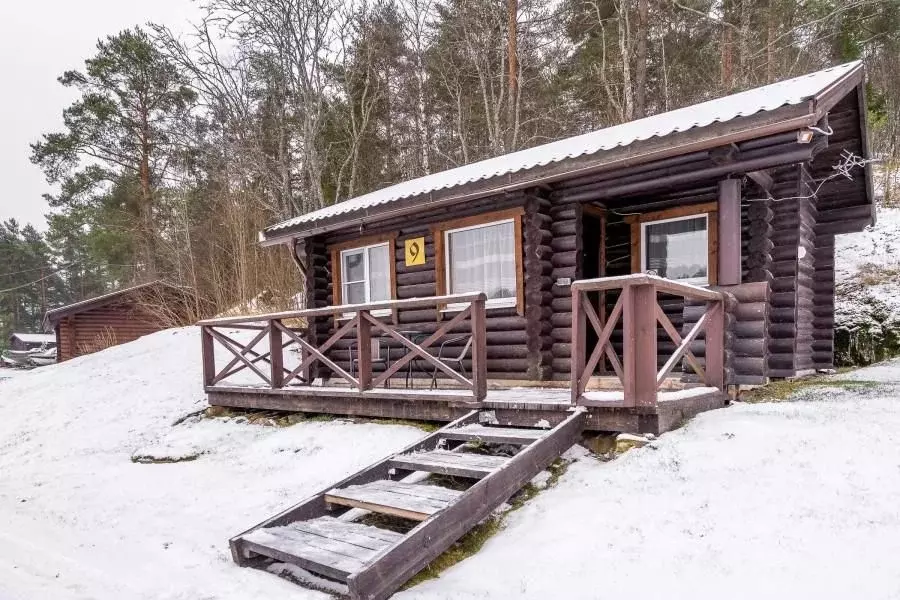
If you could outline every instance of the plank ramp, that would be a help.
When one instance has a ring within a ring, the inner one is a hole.
[[[577,408],[552,429],[497,427],[486,423],[490,418],[476,410],[393,455],[374,464],[229,540],[234,561],[243,566],[257,564],[260,556],[291,564],[346,585],[351,600],[383,600],[487,516],[576,442],[585,425],[586,409]],[[406,534],[356,521],[372,512],[407,520],[411,527]],[[521,449],[510,457],[470,452],[467,443],[515,445]],[[466,489],[449,489],[427,479],[432,474],[451,476],[470,486]]]

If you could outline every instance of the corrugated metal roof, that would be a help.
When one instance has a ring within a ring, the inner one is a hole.
[[[36,343],[40,344],[47,343],[51,343],[55,342],[55,334],[23,333],[12,333],[9,338],[16,338],[25,343]]]
[[[65,316],[79,312],[102,304],[117,297],[148,288],[158,286],[163,286],[174,289],[183,289],[162,280],[152,281],[117,290],[109,293],[70,304],[50,310],[44,315],[43,324],[45,329],[49,330],[54,322]]]
[[[832,86],[860,66],[860,62],[856,61],[802,76],[600,130],[485,160],[400,183],[287,220],[267,228],[263,234],[274,234],[287,229],[387,204],[398,200],[523,171],[572,158],[599,153],[632,144],[636,142],[709,125],[805,102]]]

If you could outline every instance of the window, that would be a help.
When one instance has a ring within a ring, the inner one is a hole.
[[[447,293],[454,294],[484,292],[488,299],[487,306],[516,306],[518,301],[517,285],[518,279],[516,233],[516,218],[444,231],[446,286]]]
[[[709,281],[709,251],[708,214],[644,222],[641,226],[642,252],[642,271],[652,271],[659,276],[698,285],[707,285]]]
[[[390,255],[388,242],[376,245],[342,251],[341,255],[342,295],[341,293],[342,304],[357,304],[389,300],[391,295],[390,267],[389,263]]]

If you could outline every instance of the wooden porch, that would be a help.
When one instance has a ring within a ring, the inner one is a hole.
[[[554,427],[575,406],[587,407],[586,430],[661,433],[699,412],[723,406],[726,402],[724,350],[728,293],[641,274],[573,282],[573,360],[570,382],[488,380],[484,294],[472,294],[389,301],[201,321],[204,388],[211,406],[449,422],[474,409],[493,411],[498,425],[521,426],[543,421]],[[674,327],[657,301],[657,295],[677,296],[703,307],[699,317],[684,333]],[[410,331],[397,322],[399,310],[434,309],[442,320]],[[657,338],[661,330],[675,343],[675,351],[659,366],[657,358]],[[330,320],[329,337],[322,339],[310,334],[310,325],[318,319]],[[621,357],[611,340],[613,330],[622,333]],[[341,339],[350,350],[345,355],[336,350]],[[690,373],[675,373],[683,362],[690,367]],[[608,296],[615,299],[612,310],[606,315]]]

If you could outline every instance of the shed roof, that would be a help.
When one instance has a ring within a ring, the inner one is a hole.
[[[459,199],[517,189],[539,182],[543,170],[552,180],[561,178],[557,168],[551,172],[548,168],[581,157],[597,157],[588,166],[595,169],[615,161],[619,158],[615,151],[691,130],[699,130],[745,117],[776,111],[785,107],[802,107],[784,130],[815,124],[840,97],[832,98],[826,107],[818,105],[833,89],[843,90],[843,95],[863,80],[862,63],[857,61],[720,98],[489,159],[403,182],[272,225],[260,233],[262,243],[277,243],[291,236],[303,237],[342,225],[354,219],[388,212],[398,200],[422,198],[445,191]],[[452,191],[466,192],[463,198]],[[535,177],[523,177],[527,171],[530,176],[534,171]],[[514,181],[511,174],[519,174]]]
[[[35,333],[12,333],[10,336],[10,340],[17,339],[25,343],[34,343],[38,344],[51,343],[55,343],[55,335],[51,334]]]
[[[175,287],[168,283],[161,280],[153,281],[125,288],[99,296],[70,304],[48,311],[44,318],[44,322],[45,330],[63,318],[105,305],[135,292],[140,291],[159,286]]]

